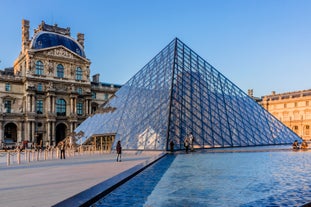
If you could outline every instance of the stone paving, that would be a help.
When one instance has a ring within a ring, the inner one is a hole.
[[[11,207],[22,206],[26,207],[51,206],[77,194],[91,187],[125,171],[131,168],[155,157],[163,152],[157,151],[148,151],[146,152],[127,152],[123,153],[122,162],[115,162],[116,154],[113,153],[109,154],[83,155],[83,156],[70,157],[64,160],[59,159],[55,160],[38,161],[28,163],[16,164],[8,166],[5,165],[5,157],[0,157],[0,176],[1,180],[0,185],[0,206],[5,207]]]

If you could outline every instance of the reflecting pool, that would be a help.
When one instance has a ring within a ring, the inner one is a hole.
[[[184,207],[201,206],[300,206],[311,201],[311,178],[310,174],[311,166],[311,151],[294,151],[287,149],[257,148],[254,150],[246,149],[214,150],[197,151],[189,154],[180,153],[173,155],[168,155],[123,185],[91,206],[134,206],[157,207],[171,207],[180,206]]]

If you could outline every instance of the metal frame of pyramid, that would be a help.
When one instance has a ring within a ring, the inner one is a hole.
[[[115,95],[103,108],[100,113],[94,115],[85,120],[75,131],[84,131],[84,136],[77,143],[83,143],[95,134],[116,133],[116,140],[120,140],[124,149],[153,150],[168,150],[170,141],[175,142],[175,149],[184,149],[184,139],[191,133],[194,137],[194,147],[199,148],[231,147],[258,146],[284,144],[289,144],[297,140],[301,140],[295,133],[285,126],[217,70],[178,39],[176,38],[125,84],[119,90]]]

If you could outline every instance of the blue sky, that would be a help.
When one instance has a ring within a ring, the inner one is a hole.
[[[253,88],[255,97],[270,94],[272,90],[278,93],[300,90],[311,89],[311,0],[161,0],[55,0],[51,1],[33,0],[0,0],[0,21],[1,25],[0,40],[0,68],[11,67],[21,49],[21,22],[23,18],[30,21],[31,36],[42,20],[49,24],[57,24],[61,27],[70,27],[72,36],[76,39],[76,34],[80,32],[85,34],[85,51],[87,56],[91,61],[91,75],[100,73],[100,82],[123,84],[128,80],[172,40],[177,37],[186,44],[244,91]]]

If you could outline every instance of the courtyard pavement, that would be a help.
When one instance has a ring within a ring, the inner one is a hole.
[[[10,166],[6,166],[4,157],[0,158],[0,207],[15,207],[20,206],[29,207],[50,206],[54,205],[113,177],[135,166],[157,158],[163,152],[145,151],[133,152],[124,152],[122,155],[122,162],[116,162],[116,153],[107,154],[87,155],[72,157],[62,160],[58,159],[56,160],[36,161],[28,163],[23,163],[19,165],[15,164]]]

